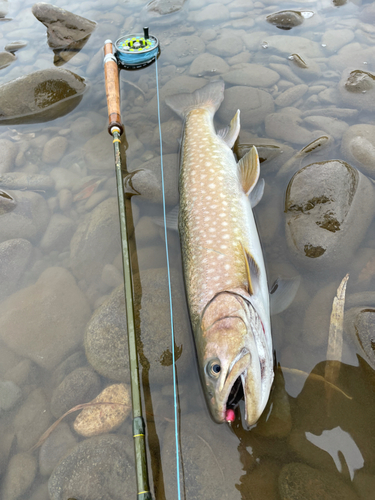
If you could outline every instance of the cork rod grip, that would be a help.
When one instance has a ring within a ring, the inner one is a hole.
[[[110,134],[113,126],[119,127],[121,134],[123,131],[123,126],[121,121],[120,106],[120,96],[118,68],[116,60],[113,52],[112,43],[108,40],[104,46],[104,64],[105,82],[107,102],[109,122],[108,130]]]

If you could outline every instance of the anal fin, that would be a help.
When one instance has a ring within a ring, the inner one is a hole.
[[[238,162],[238,166],[239,170],[241,183],[244,191],[247,196],[251,191],[252,191],[256,184],[259,178],[260,172],[260,165],[259,158],[256,147],[254,145],[249,152]]]
[[[240,130],[240,110],[237,111],[234,117],[231,121],[229,126],[225,128],[218,131],[217,135],[221,137],[230,148],[234,148],[233,147],[238,137]]]
[[[240,243],[243,252],[248,283],[248,290],[250,295],[253,295],[257,288],[259,284],[259,279],[260,271],[258,266],[253,257],[248,250],[246,250],[242,243]]]

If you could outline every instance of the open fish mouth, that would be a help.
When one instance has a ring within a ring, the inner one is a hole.
[[[228,409],[235,409],[239,403],[245,396],[244,388],[248,369],[250,368],[251,357],[250,353],[247,349],[243,349],[238,356],[234,359],[229,368],[222,392],[223,397],[222,400],[222,408],[221,415],[223,421],[225,418],[225,414]]]
[[[244,393],[244,389],[243,384],[246,373],[245,371],[245,375],[241,374],[235,381],[232,387],[227,400],[226,406],[226,410],[232,409],[234,410],[238,405],[241,400],[244,399],[245,394]]]

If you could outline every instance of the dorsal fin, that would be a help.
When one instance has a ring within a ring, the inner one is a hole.
[[[236,141],[240,131],[240,110],[237,111],[234,117],[231,121],[229,126],[225,128],[218,131],[217,135],[221,137],[230,148],[233,148],[235,141]]]
[[[249,152],[238,162],[238,166],[239,170],[241,183],[244,191],[247,196],[250,193],[256,184],[258,180],[260,173],[260,169],[259,158],[256,147],[254,145]]]
[[[255,290],[259,284],[259,278],[260,272],[259,268],[250,252],[245,248],[241,242],[240,242],[244,257],[246,271],[248,280],[249,294],[253,295]]]

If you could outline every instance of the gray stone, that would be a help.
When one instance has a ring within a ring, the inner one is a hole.
[[[147,5],[147,12],[156,16],[163,16],[172,14],[182,9],[182,8],[186,0],[151,0]]]
[[[55,184],[54,180],[49,176],[42,174],[31,174],[23,172],[11,172],[4,174],[0,175],[0,187],[17,190],[50,190],[54,188]]]
[[[96,23],[53,5],[42,2],[33,5],[32,12],[37,19],[47,27],[47,31],[48,43],[51,48],[58,49],[64,48],[89,36],[95,30]]]
[[[341,151],[347,160],[353,162],[363,171],[372,177],[375,177],[375,126],[370,124],[357,124],[348,128],[342,139]]]
[[[21,399],[22,395],[21,389],[17,386],[14,382],[6,380],[7,381],[0,381],[0,416],[3,411],[7,411],[14,407],[19,400]]]
[[[93,211],[86,215],[78,227],[71,241],[70,248],[70,266],[74,275],[76,276],[78,280],[84,279],[88,285],[97,283],[101,276],[104,265],[112,262],[121,249],[119,233],[118,202],[116,198],[112,197],[97,205]]]
[[[205,44],[201,38],[195,35],[190,36],[185,36],[179,37],[172,43],[167,46],[163,51],[163,58],[167,61],[177,66],[184,66],[191,63],[197,56],[205,51]]]
[[[318,78],[321,74],[321,70],[320,66],[317,62],[301,53],[292,53],[288,58],[288,62],[290,67],[295,74],[304,81],[307,81]],[[319,96],[320,97],[322,93],[320,93]]]
[[[338,476],[334,474],[330,474],[320,470],[315,469],[307,465],[299,463],[289,463],[282,468],[279,478],[279,491],[282,500],[299,500],[303,499],[314,500],[359,500],[353,489],[344,482],[340,480]]]
[[[54,387],[58,386],[64,379],[68,375],[77,368],[87,365],[87,361],[85,355],[83,351],[77,351],[61,363],[56,369],[53,373],[51,379],[51,386]]]
[[[51,68],[47,68],[16,79],[0,86],[0,124],[5,125],[25,123],[39,123],[55,119],[70,112],[78,105],[82,98],[86,87],[83,79],[77,75],[67,70]]]
[[[276,12],[271,14],[266,17],[266,21],[273,25],[274,25],[280,29],[286,30],[290,30],[294,27],[301,25],[303,23],[304,19],[301,12],[297,11],[287,10]]]
[[[48,437],[42,445],[39,454],[39,471],[44,476],[50,476],[52,473],[55,467],[63,456],[67,454],[77,443],[77,439],[71,432],[68,423],[62,422]]]
[[[106,129],[101,132],[93,136],[85,143],[83,148],[85,160],[89,169],[95,172],[105,173],[110,172],[112,173],[114,168],[113,151],[113,144]]]
[[[85,210],[88,211],[92,210],[94,208],[110,196],[110,192],[104,189],[102,190],[97,192],[91,195],[88,199],[84,206]]]
[[[304,119],[304,122],[312,126],[317,129],[318,128],[326,132],[327,134],[331,134],[333,138],[340,140],[343,136],[346,131],[350,126],[345,122],[336,118],[321,116],[309,116]]]
[[[48,370],[52,369],[63,360],[66,355],[80,344],[84,328],[90,315],[90,308],[84,295],[77,286],[73,277],[66,269],[57,267],[50,267],[43,272],[36,283],[15,293],[0,304],[0,338],[15,352],[32,360],[40,366]]]
[[[192,76],[212,76],[218,74],[227,73],[229,69],[228,64],[219,56],[207,53],[203,53],[196,57],[192,63],[189,70],[189,74]]]
[[[13,293],[17,288],[19,282],[30,260],[33,248],[30,242],[24,239],[18,238],[20,239],[13,239],[0,243],[0,281],[1,285],[0,290],[0,302]]]
[[[27,46],[28,42],[27,41],[19,40],[20,41],[16,41],[5,44],[7,45],[3,48],[7,51],[13,53]]]
[[[103,269],[102,275],[101,278],[104,284],[105,284],[111,288],[117,287],[118,286],[123,283],[124,279],[124,278],[121,272],[112,264],[106,264]]]
[[[339,84],[339,90],[342,102],[346,105],[359,109],[363,109],[367,111],[375,111],[375,75],[369,72],[358,70],[353,70],[347,69],[343,74]]]
[[[369,179],[345,162],[338,160],[331,160],[309,165],[298,171],[291,180],[287,189],[285,206],[286,220],[286,237],[289,248],[297,262],[316,272],[323,271],[328,268],[339,267],[349,262],[365,235],[374,215],[375,205],[373,186]]]
[[[250,87],[240,86],[235,86],[225,90],[224,97],[224,101],[217,114],[218,118],[225,123],[229,123],[239,108],[241,112],[241,123],[244,128],[249,127],[263,123],[267,115],[275,110],[272,96],[266,92],[262,90]]]
[[[79,404],[88,403],[99,394],[101,387],[100,379],[96,373],[89,367],[82,367],[74,370],[68,375],[64,379],[60,384],[53,392],[51,402],[51,412],[57,419],[69,410]]]
[[[132,458],[133,450],[133,445],[130,437],[110,434],[87,439],[78,444],[75,448],[58,463],[51,476],[48,483],[49,494],[51,500],[65,500],[71,497],[76,498],[90,498],[90,500],[104,500],[115,499],[132,500],[136,495],[135,471]]]
[[[53,214],[48,225],[46,230],[40,243],[40,247],[43,251],[48,253],[54,250],[62,251],[64,248],[69,247],[70,241],[75,229],[75,224],[73,220],[61,214]]]
[[[33,482],[37,471],[37,463],[35,457],[28,453],[19,453],[14,455],[9,462],[2,486],[2,500],[16,500],[22,496],[26,492]]]
[[[208,52],[217,56],[225,57],[229,57],[234,56],[242,52],[243,48],[242,43],[239,43],[238,37],[234,36],[223,36],[218,39],[208,44],[207,48]]]
[[[41,484],[34,490],[32,494],[29,498],[29,500],[50,500],[50,498],[48,492],[48,484],[46,483],[42,483],[44,484]]]
[[[79,176],[73,172],[65,168],[60,167],[56,167],[51,170],[50,174],[51,178],[55,181],[55,187],[56,191],[60,191],[63,189],[71,189],[75,184],[81,180]]]
[[[8,66],[18,58],[13,54],[9,52],[3,51],[1,51],[0,54],[0,69],[6,68]]]
[[[286,90],[282,93],[275,99],[275,103],[277,106],[284,107],[290,106],[293,103],[302,97],[307,91],[309,87],[305,84],[298,85],[294,85]]]
[[[14,169],[15,160],[18,153],[18,149],[15,143],[6,139],[0,139],[0,155],[1,159],[0,168],[0,175],[10,171]]]
[[[17,205],[16,201],[12,195],[10,193],[0,189],[0,216],[1,216],[15,209]]]
[[[164,383],[170,381],[171,371],[170,332],[170,316],[167,287],[167,279],[166,270],[162,268],[142,271],[134,280],[135,285],[134,293],[137,335],[142,343],[141,365],[145,369],[149,368],[149,376],[153,383]],[[98,373],[113,380],[124,382],[129,381],[129,374],[126,329],[126,318],[123,287],[121,286],[112,292],[110,297],[93,315],[87,327],[85,335],[85,343],[86,355],[89,362]],[[186,321],[184,304],[177,300],[174,304],[174,319],[176,343],[176,356],[178,370],[181,374],[185,372],[191,361],[190,343],[187,337],[188,333],[185,327]],[[172,286],[176,297],[183,293],[176,273],[172,270]]]
[[[13,382],[17,385],[21,387],[27,382],[31,384],[35,383],[38,380],[39,370],[36,364],[27,359],[25,359],[6,371],[3,378]]]
[[[17,448],[20,450],[28,450],[37,443],[42,434],[46,431],[52,422],[53,417],[52,416],[49,409],[49,403],[42,389],[38,388],[31,392],[16,414],[14,421],[14,429],[17,439]]]
[[[206,6],[198,11],[191,12],[189,16],[189,20],[194,22],[203,23],[208,22],[212,25],[213,22],[217,22],[227,20],[230,16],[229,10],[226,6],[221,3],[213,3]]]
[[[179,149],[179,142],[182,137],[182,128],[183,124],[181,119],[176,119],[174,118],[166,122],[162,123],[161,127],[162,139],[163,151],[163,155],[171,154],[172,153],[176,154]],[[154,130],[153,138],[152,139],[152,143],[155,147],[159,147],[160,142],[159,131],[158,125]]]
[[[9,195],[13,198],[16,204],[15,208],[10,212],[1,215],[0,220],[0,243],[11,239],[24,238],[32,242],[37,241],[46,228],[48,224],[50,217],[49,209],[46,201],[41,195],[30,191],[9,191]]]
[[[311,58],[323,56],[323,52],[319,44],[307,38],[302,37],[298,36],[284,35],[275,35],[273,36],[267,36],[265,39],[267,43],[268,49],[273,49],[283,55],[288,56],[294,53],[297,53],[301,55],[301,57],[311,57]]]
[[[283,110],[277,113],[270,113],[265,118],[265,124],[266,134],[270,137],[282,140],[290,143],[307,145],[316,138],[317,134],[316,131],[312,132],[301,126],[303,120],[299,117],[299,113],[294,113],[284,112],[285,107]]]
[[[233,66],[227,74],[223,75],[223,80],[228,83],[241,86],[258,87],[269,87],[275,84],[280,78],[277,72],[258,64],[251,64],[243,63],[237,66]]]
[[[342,28],[340,29],[329,29],[324,31],[322,38],[322,43],[325,44],[325,50],[333,55],[335,53],[345,45],[351,42],[355,36],[353,30],[349,29]]]
[[[375,340],[375,309],[370,307],[356,307],[345,311],[345,331],[355,342],[359,352],[368,362],[375,369],[375,354],[374,350]]]
[[[42,161],[48,164],[54,164],[59,162],[63,156],[68,146],[68,142],[66,138],[62,136],[57,135],[45,143],[43,150],[42,157]]]

